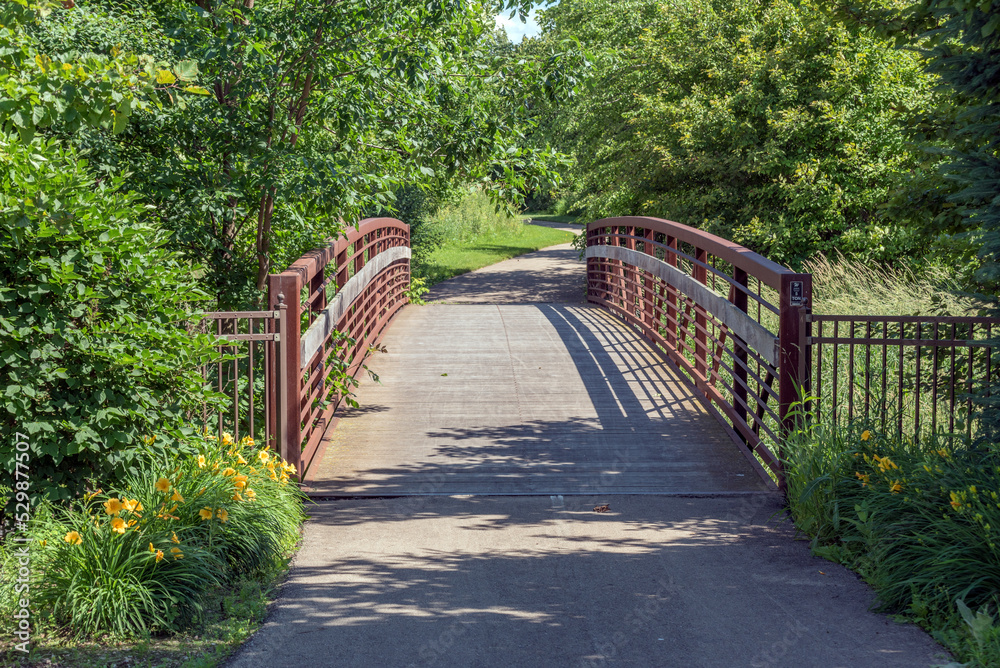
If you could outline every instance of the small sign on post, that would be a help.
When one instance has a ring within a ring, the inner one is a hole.
[[[789,302],[792,307],[799,307],[805,305],[804,292],[804,286],[803,281],[790,281],[790,289]]]

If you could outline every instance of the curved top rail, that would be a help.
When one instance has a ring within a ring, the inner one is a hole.
[[[348,228],[344,235],[331,242],[325,247],[307,252],[289,266],[286,272],[299,272],[302,276],[303,285],[315,276],[342,251],[362,237],[378,229],[394,229],[408,236],[410,226],[394,218],[381,217],[362,220],[357,225]]]
[[[796,273],[791,270],[745,247],[702,230],[668,220],[642,216],[627,216],[601,219],[588,224],[587,233],[608,227],[635,227],[652,230],[704,250],[757,278],[773,288],[779,289],[782,275]]]

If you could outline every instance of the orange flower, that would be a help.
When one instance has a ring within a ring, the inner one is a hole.
[[[170,481],[166,478],[160,477],[155,484],[155,489],[160,492],[165,493],[170,490]]]
[[[228,519],[228,512],[224,508],[220,508],[216,510],[215,515],[221,522],[225,523]]]
[[[183,554],[180,548],[176,547],[169,549],[175,560],[183,559]]]
[[[213,510],[209,507],[205,507],[199,511],[199,515],[202,520],[208,520],[212,519],[213,515]]]
[[[222,473],[225,476],[232,476],[236,474],[236,470],[230,467],[225,468]]]
[[[183,496],[179,493],[179,491],[175,489],[173,494],[170,498],[171,501],[179,502],[183,502],[184,500]]]
[[[155,562],[157,563],[161,561],[164,557],[164,554],[162,550],[157,550],[155,553]],[[180,557],[175,557],[178,558],[182,558]]]

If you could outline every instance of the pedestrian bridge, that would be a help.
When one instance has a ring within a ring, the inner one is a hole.
[[[596,221],[586,227],[584,262],[575,247],[552,247],[435,285],[425,305],[410,304],[409,227],[395,219],[367,219],[331,245],[304,255],[284,272],[268,276],[268,311],[206,313],[225,340],[226,361],[205,370],[205,377],[231,398],[230,409],[217,415],[218,429],[266,440],[304,475],[303,482],[317,496],[417,494],[563,494],[602,490],[612,493],[706,494],[750,492],[783,487],[780,442],[802,416],[844,425],[859,422],[898,438],[972,438],[980,427],[972,396],[992,382],[996,318],[968,316],[879,316],[812,313],[811,274],[796,273],[727,240],[663,219],[628,217]]]
[[[809,301],[809,276],[794,273],[728,241],[679,224],[648,218],[624,218],[593,222],[586,231],[586,260],[569,246],[546,249],[437,285],[423,305],[409,304],[409,227],[393,219],[369,219],[331,246],[306,255],[284,272],[270,277],[269,298],[278,334],[266,374],[275,391],[267,406],[267,423],[284,456],[298,465],[310,494],[322,497],[481,494],[501,495],[630,494],[740,494],[776,490],[781,479],[779,458],[774,455],[804,362],[799,329]],[[344,398],[349,388],[336,381],[336,367],[358,380],[356,407]]]

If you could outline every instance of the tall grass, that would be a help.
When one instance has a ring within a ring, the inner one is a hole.
[[[519,217],[502,207],[498,211],[495,204],[486,193],[478,189],[470,190],[456,202],[442,207],[427,220],[427,226],[437,234],[445,242],[464,242],[479,238],[506,236],[519,233],[524,226]]]
[[[872,265],[843,258],[819,255],[804,264],[803,270],[813,274],[813,311],[822,314],[895,316],[922,315],[974,315],[985,305],[974,297],[963,293],[957,280],[948,269],[941,267],[930,267],[918,275],[908,269]]]

